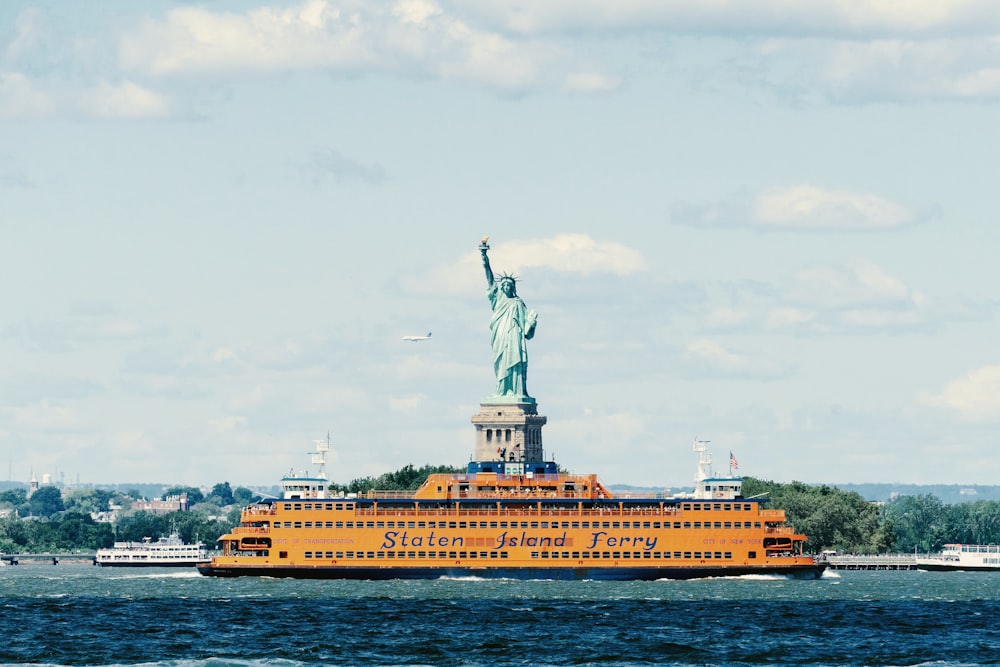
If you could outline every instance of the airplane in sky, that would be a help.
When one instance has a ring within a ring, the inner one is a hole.
[[[424,336],[406,336],[402,337],[402,340],[413,342],[417,342],[431,339],[431,332],[429,332]]]

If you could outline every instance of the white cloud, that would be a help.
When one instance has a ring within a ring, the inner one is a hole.
[[[794,33],[817,35],[841,34],[847,36],[936,34],[942,31],[982,33],[1000,28],[1000,17],[992,0],[953,0],[949,2],[930,0],[842,0],[835,2],[820,0],[716,0],[694,3],[683,0],[627,0],[611,3],[600,0],[551,0],[544,2],[521,2],[517,0],[498,0],[486,3],[475,0],[450,0],[449,6],[512,30],[528,33],[549,33],[566,31],[616,29],[668,29],[682,34],[701,33],[750,35],[757,34],[772,35]]]
[[[147,88],[128,81],[115,84],[102,82],[90,89],[81,92],[78,98],[80,108],[90,116],[109,119],[146,118],[167,116],[170,109],[167,98]]]
[[[838,190],[828,190],[812,185],[804,184],[796,186],[772,188],[755,196],[731,195],[715,203],[705,204],[681,204],[674,207],[671,218],[678,223],[698,226],[725,227],[745,226],[773,230],[829,230],[852,231],[889,230],[916,224],[937,213],[936,209],[915,210],[872,194]]]
[[[626,275],[647,271],[647,264],[640,251],[616,242],[598,241],[585,234],[562,234],[550,238],[508,242],[497,245],[495,251],[491,251],[490,256],[506,262],[514,271],[531,267],[546,267],[557,271],[582,274],[607,273]]]
[[[535,268],[549,269],[557,272],[582,275],[611,274],[622,276],[645,272],[649,266],[640,251],[617,242],[598,241],[585,234],[564,234],[546,238],[490,244],[489,258],[494,273],[510,272],[516,274]],[[482,289],[481,254],[477,251],[468,254],[457,263],[435,268],[427,274],[403,276],[402,282],[405,289],[412,293],[465,293]]]
[[[611,92],[618,89],[622,82],[620,77],[611,75],[599,71],[591,70],[572,73],[566,76],[563,87],[567,92],[586,93],[602,93]]]
[[[756,197],[752,207],[752,223],[759,226],[810,229],[887,229],[911,224],[915,218],[914,214],[901,206],[873,195],[839,191],[828,191],[808,184],[794,187],[770,190]]]
[[[119,51],[121,64],[126,70],[151,74],[191,76],[246,73],[254,74],[313,69],[324,69],[347,72],[368,71],[389,71],[439,76],[444,79],[475,83],[510,91],[526,90],[540,84],[547,65],[563,60],[560,50],[542,43],[511,39],[500,33],[480,30],[453,14],[445,13],[437,4],[424,0],[407,0],[389,5],[348,0],[313,0],[286,8],[260,7],[241,13],[221,13],[191,6],[171,10],[163,21],[147,21],[134,31],[122,36]]]
[[[918,398],[922,404],[952,410],[964,418],[974,421],[991,421],[1000,418],[1000,366],[985,366],[968,373],[964,376],[947,383],[939,394],[923,394]]]
[[[843,103],[858,103],[878,101],[965,100],[994,100],[1000,98],[1000,38],[996,32],[984,35],[967,35],[928,39],[875,39],[871,40],[789,39],[771,40],[757,45],[746,54],[771,83],[805,95],[815,92],[830,100]],[[808,73],[807,77],[794,79],[781,72],[787,62],[799,63],[800,72]]]
[[[702,339],[688,343],[684,355],[684,363],[693,369],[693,375],[700,377],[706,376],[757,379],[772,379],[786,374],[789,370],[761,356],[751,356],[730,350],[713,340]]]
[[[24,117],[35,117],[49,115],[56,106],[50,94],[40,89],[36,83],[21,73],[0,70],[0,116],[13,118]]]

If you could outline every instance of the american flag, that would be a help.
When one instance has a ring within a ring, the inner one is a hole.
[[[738,462],[735,456],[731,450],[730,455],[730,468],[733,469],[738,469],[739,467]]]

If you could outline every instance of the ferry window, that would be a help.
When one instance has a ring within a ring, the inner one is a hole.
[[[375,553],[370,551],[366,554],[367,559],[368,558],[373,558],[375,557]]]
[[[692,509],[696,511],[700,511],[702,508],[701,504],[700,503],[696,503],[692,505]]]
[[[297,528],[302,528],[302,522],[300,521],[295,521],[294,523],[294,527]]]
[[[464,552],[459,552],[459,558],[463,558],[462,559],[469,557],[468,556],[467,552],[462,551]]]
[[[344,522],[340,521],[336,521],[335,524],[336,528],[343,528],[344,526]]]
[[[590,522],[588,521],[583,521],[581,525],[582,528],[590,528]]]
[[[732,557],[732,552],[724,552],[724,558],[727,559],[731,559]]]
[[[310,521],[306,521],[304,525],[305,528],[312,528],[312,522]]]
[[[761,527],[761,523],[759,522],[754,522],[754,528],[756,529],[760,529]]]
[[[724,522],[724,528],[729,529],[733,528],[732,527],[732,523],[728,521],[726,522]]]
[[[422,559],[427,557],[427,553],[425,551],[421,551],[417,553],[417,557]]]
[[[610,558],[611,557],[611,553],[609,552],[602,552],[602,557],[606,559]]]
[[[647,529],[651,527],[651,525],[649,521],[644,521],[646,522],[642,522],[642,527]]]
[[[312,553],[311,551],[308,551],[304,552],[304,557],[308,559],[311,559],[312,557]]]
[[[354,505],[353,503],[349,503],[344,505],[344,509],[347,510],[352,510],[354,509]]]
[[[610,528],[610,522],[605,521],[603,522],[602,523],[602,527],[605,528]]]
[[[290,503],[286,503],[284,504],[283,505],[283,509],[286,510],[291,510],[292,508]]]
[[[742,506],[740,504],[736,504],[731,508],[736,511],[740,511],[742,510]]]
[[[717,559],[721,559],[722,557],[722,553],[720,552],[716,552],[715,551],[714,556]]]
[[[391,552],[391,551],[386,553],[386,557],[390,559],[394,559],[395,557],[395,552]]]
[[[284,523],[284,527],[287,528],[291,528],[292,526],[290,521],[285,521]]]
[[[498,522],[494,521],[490,521],[492,522],[489,522],[489,527],[492,528],[497,528],[498,526]]]
[[[582,558],[587,559],[588,559],[591,557],[591,553],[586,551],[582,553]]]
[[[325,527],[328,528],[332,528],[333,526],[333,522],[331,521],[326,521],[325,523]]]
[[[751,511],[751,505],[749,504],[745,504],[744,506],[744,510],[747,511]]]
[[[691,505],[686,503],[682,505],[682,507],[684,511],[691,510]]]
[[[713,505],[713,509],[717,511],[721,511],[722,509],[722,505],[719,503],[717,503]]]
[[[380,521],[376,522],[376,527],[380,528],[384,528],[385,526],[385,522],[383,521]]]
[[[696,521],[693,525],[694,528],[697,529],[701,528],[701,522]],[[687,523],[686,522],[685,527],[689,527]]]
[[[353,551],[349,551],[347,552],[346,553],[346,558],[352,559],[355,557],[355,553]]]
[[[493,559],[499,558],[498,557],[498,552],[496,551],[493,551],[489,552],[489,557]]]
[[[574,528],[580,528],[580,522],[578,521],[574,521],[572,522],[571,523],[571,527]]]
[[[536,521],[532,521],[530,527],[533,528],[538,528],[538,522]]]
[[[346,522],[346,527],[349,528],[353,528],[354,526],[354,522],[350,521]]]
[[[691,552],[683,552],[683,558],[687,559],[691,558]]]
[[[457,526],[456,522],[455,521],[452,521],[448,522],[448,527],[451,528],[456,528]]]
[[[561,522],[561,527],[564,528],[569,528],[570,526],[570,522],[566,521],[562,521],[564,522]]]
[[[428,557],[433,559],[438,557],[438,552],[433,552],[433,551],[428,553]],[[442,551],[441,556],[444,557],[444,553]]]
[[[335,557],[339,559],[345,558],[344,557],[344,552],[335,552]]]
[[[411,559],[416,558],[416,552],[412,551],[408,551],[406,557]]]
[[[367,522],[366,523],[366,527],[370,528],[374,528],[375,526],[373,521],[369,521]]]
[[[539,552],[531,552],[530,557],[534,559],[540,558],[539,557]]]
[[[419,521],[417,525],[418,525],[418,527],[422,528],[426,527],[426,522],[423,521]]]
[[[754,551],[749,551],[748,554],[748,559],[755,559],[756,557],[756,552]]]
[[[722,523],[720,522],[714,522],[714,528],[719,529],[723,528],[722,527]]]
[[[612,552],[612,554],[613,558],[618,559],[619,559],[622,557],[621,552]]]
[[[562,558],[566,559],[570,558],[570,553],[565,551],[563,551],[562,553],[561,551]]]
[[[651,558],[652,554],[649,552],[643,552],[642,556],[647,559]]]
[[[508,523],[506,521],[503,521],[499,522],[499,527],[502,528],[506,528],[508,527]]]
[[[467,528],[467,522],[463,521],[459,522],[459,528]]]
[[[572,558],[575,559],[579,559],[580,557],[580,552],[572,552]]]
[[[500,557],[501,559],[505,559],[508,558],[508,553],[505,551],[500,553]]]
[[[484,551],[480,552],[479,553],[479,557],[482,558],[487,558],[488,556],[488,552]]]
[[[282,559],[289,557],[287,555],[287,551],[279,551],[279,558],[283,558]]]
[[[407,527],[410,528],[415,528],[416,526],[414,521],[408,521],[407,523]]]
[[[744,522],[743,526],[748,529],[751,528],[751,522]]]
[[[449,552],[448,555],[448,557],[452,559],[456,559],[457,557],[457,552]]]
[[[541,554],[541,558],[545,559],[549,558],[549,552],[542,552]]]
[[[330,559],[334,558],[333,557],[333,552],[325,552],[325,558]]]
[[[702,557],[702,552],[694,552],[694,558],[697,559],[701,559]]]

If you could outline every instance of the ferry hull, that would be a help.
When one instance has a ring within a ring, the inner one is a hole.
[[[934,571],[973,571],[996,572],[1000,572],[1000,566],[983,566],[952,564],[924,563],[918,561],[917,566],[917,570]]]
[[[193,568],[204,562],[193,562],[137,562],[133,563],[125,562],[96,562],[95,564],[101,567],[126,568]]]
[[[499,567],[493,568],[465,567],[418,567],[408,568],[390,567],[256,566],[202,564],[197,567],[202,575],[220,577],[250,576],[284,578],[360,580],[424,579],[457,578],[578,581],[583,580],[628,581],[643,580],[647,581],[667,579],[678,580],[755,575],[775,575],[808,580],[820,578],[826,567],[825,562],[812,565],[796,565],[784,567],[750,567],[746,566],[646,568],[596,567],[561,568]]]

